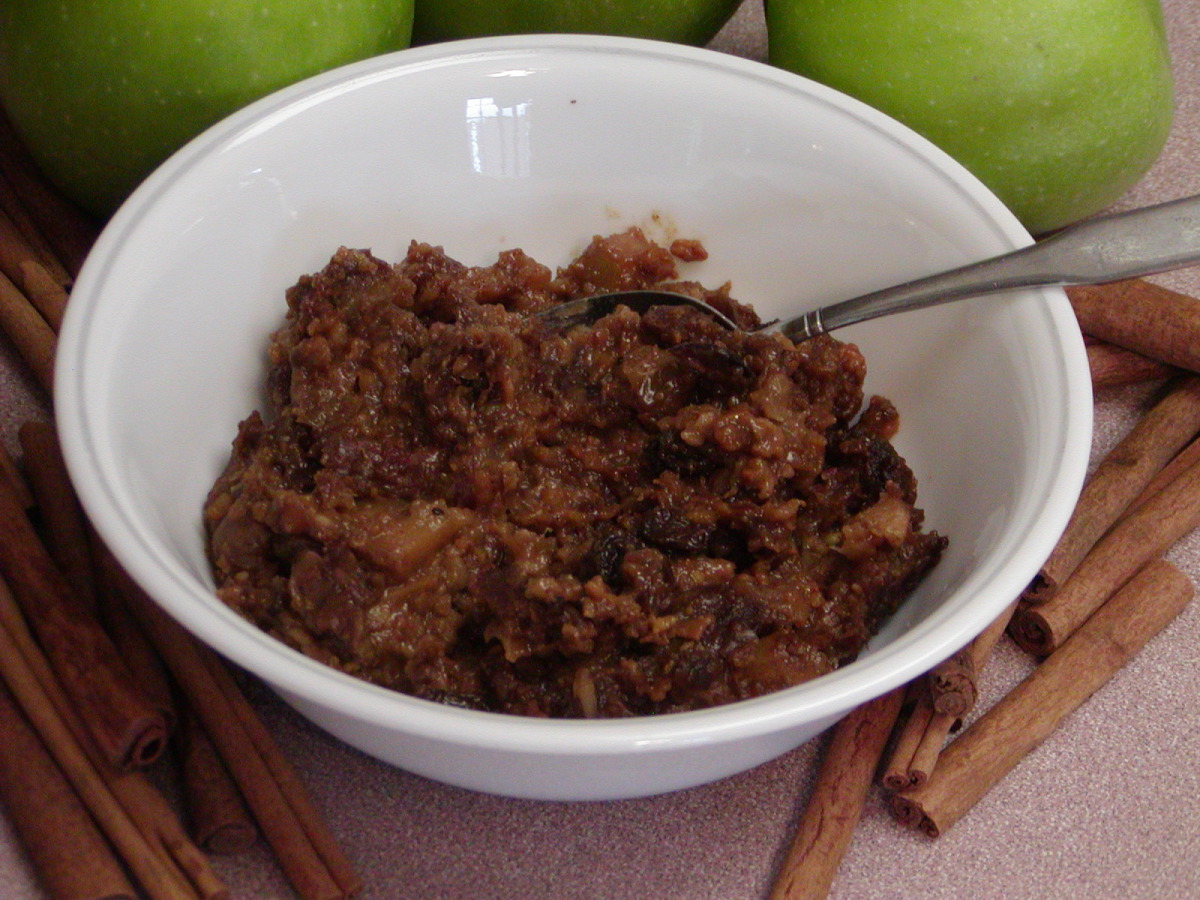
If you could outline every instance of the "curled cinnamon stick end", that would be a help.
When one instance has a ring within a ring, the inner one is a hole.
[[[881,777],[881,786],[892,792],[898,792],[916,786],[921,776],[913,773],[911,763],[922,741],[934,712],[928,687],[923,677],[910,683],[906,705],[910,708],[898,715],[900,722],[895,729],[893,743]]]
[[[921,804],[915,798],[903,793],[898,793],[891,797],[889,803],[893,817],[903,826],[917,830],[932,838],[940,836],[936,822],[927,816]]]
[[[146,698],[162,716],[169,736],[175,730],[180,714],[166,666],[127,605],[130,577],[88,524],[86,538],[88,553],[93,562],[96,582],[97,617],[123,658]]]
[[[52,900],[134,900],[136,893],[87,810],[15,703],[7,688],[0,684],[0,737],[4,746],[0,756],[0,798],[42,886]]]
[[[937,770],[924,785],[893,798],[892,811],[898,820],[935,838],[957,821],[1031,750],[1040,744],[1073,711],[1104,684],[1155,635],[1168,625],[1185,607],[1195,591],[1190,580],[1174,566],[1160,559],[1150,563],[1105,603],[1095,614],[1026,678],[946,747],[942,752]]]
[[[997,643],[1008,627],[1019,603],[1014,601],[965,647],[948,660],[932,669],[929,674],[930,691],[934,710],[938,714],[960,720],[973,709],[978,698],[978,680]]]
[[[934,711],[918,744],[909,763],[909,775],[910,785],[908,789],[916,788],[926,783],[933,774],[938,763],[945,741],[960,719],[956,716]]]
[[[191,823],[193,837],[198,845],[213,854],[230,855],[245,851],[257,841],[257,830],[229,773],[200,723],[189,710],[181,718],[179,731],[180,763],[185,800]]]
[[[933,708],[936,712],[955,717],[962,717],[974,707],[978,694],[977,681],[978,673],[973,655],[969,647],[961,650],[932,670],[929,674]]]
[[[770,894],[771,900],[815,900],[826,896],[862,812],[868,790],[903,701],[905,688],[897,688],[851,712],[835,727],[810,798],[796,834]]]
[[[1025,651],[1036,656],[1045,656],[1050,654],[1061,641],[1055,626],[1036,605],[1021,607],[1014,616],[1010,626],[1010,634],[1014,642]]]

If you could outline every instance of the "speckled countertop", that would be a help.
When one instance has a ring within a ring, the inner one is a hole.
[[[655,798],[595,804],[553,804],[491,797],[433,783],[374,761],[318,731],[261,688],[251,695],[366,879],[368,900],[438,900],[511,898],[525,900],[752,900],[765,897],[808,793],[822,738],[765,765],[720,783]],[[1200,897],[1200,602],[1194,604],[943,837],[933,841],[896,825],[874,792],[830,895],[843,900],[1084,897],[1129,900]],[[1171,140],[1157,165],[1119,204],[1126,208],[1200,192],[1200,5],[1194,0],[1163,0],[1177,80],[1178,109]],[[17,425],[46,412],[6,344],[0,343],[0,438],[14,451]],[[216,862],[236,897],[284,898],[292,895],[264,849]],[[1148,399],[1146,389],[1126,389],[1097,395],[1094,456],[1113,446]],[[758,0],[749,0],[712,46],[758,60],[765,58],[765,32]],[[13,900],[41,900],[7,823],[0,819],[0,896]],[[1004,642],[986,673],[981,704],[985,707],[1027,671],[1028,661]],[[1199,532],[1175,546],[1169,558],[1200,582]],[[1200,296],[1200,268],[1158,278],[1170,287]]]

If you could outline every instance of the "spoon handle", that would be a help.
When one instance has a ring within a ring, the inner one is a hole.
[[[917,309],[968,297],[1030,287],[1096,284],[1157,273],[1200,263],[1200,195],[1085,221],[1023,248],[959,268],[833,304],[769,326],[766,330],[779,331],[798,341],[848,325],[898,311]]]

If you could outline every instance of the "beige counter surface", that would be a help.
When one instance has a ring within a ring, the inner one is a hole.
[[[252,698],[365,877],[368,900],[543,900],[756,900],[764,898],[805,803],[823,738],[756,769],[715,784],[655,798],[607,803],[553,804],[491,797],[433,783],[374,761],[312,727],[263,689],[252,686]],[[845,900],[961,900],[1088,897],[1139,900],[1200,897],[1200,601],[1195,602],[1133,661],[998,785],[970,814],[936,841],[901,828],[887,813],[880,793],[874,791],[830,895]],[[1164,0],[1178,90],[1178,112],[1169,144],[1155,167],[1119,205],[1126,208],[1200,192],[1200,5],[1194,0]],[[16,427],[29,416],[46,416],[45,408],[5,343],[0,345],[0,437],[14,450]],[[216,863],[235,897],[282,898],[292,896],[265,849]],[[1148,400],[1146,389],[1126,389],[1097,395],[1094,457],[1113,445]],[[8,824],[0,818],[0,898],[42,900]],[[751,0],[713,44],[716,49],[763,60],[765,32],[757,0]],[[1006,641],[987,670],[981,702],[984,708],[1026,672],[1029,661]],[[1200,582],[1199,532],[1174,547],[1169,558]],[[1200,296],[1200,268],[1157,278],[1170,287]]]

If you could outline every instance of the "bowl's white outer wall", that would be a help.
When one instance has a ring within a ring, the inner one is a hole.
[[[439,244],[467,263],[488,263],[501,249],[518,245],[549,264],[565,262],[593,235],[640,223],[655,237],[688,236],[704,239],[711,259],[686,269],[686,277],[732,284],[769,317],[1029,243],[1029,236],[993,196],[953,161],[895,122],[830,90],[765,65],[693,48],[615,38],[545,36],[472,41],[408,50],[316,77],[257,103],[206,132],[165,163],[112,218],[78,279],[60,342],[55,406],[67,460],[84,505],[119,557],[156,601],[200,638],[271,684],[304,714],[364,751],[432,778],[495,793],[559,799],[635,796],[694,785],[740,771],[796,746],[858,704],[915,676],[969,640],[1001,611],[1037,570],[1067,521],[1083,479],[1090,445],[1091,395],[1082,341],[1061,290],[1030,291],[893,317],[845,331],[868,355],[869,387],[896,401],[903,424],[898,444],[918,474],[929,523],[952,538],[946,559],[857,662],[815,682],[752,701],[698,713],[609,722],[543,722],[453,709],[394,694],[323,667],[260,633],[214,599],[198,512],[239,421],[261,400],[266,335],[283,319],[283,290],[345,243],[399,259],[411,237]]]

